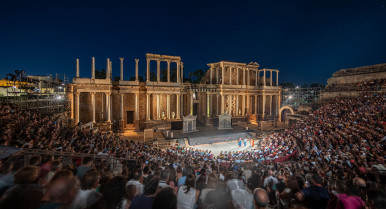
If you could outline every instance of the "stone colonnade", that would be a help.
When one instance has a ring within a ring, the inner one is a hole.
[[[205,115],[208,117],[212,115],[216,116],[225,113],[225,111],[233,116],[238,117],[246,116],[254,114],[256,115],[260,114],[263,118],[267,115],[271,115],[278,114],[280,107],[280,94],[274,93],[265,94],[259,95],[257,94],[229,93],[211,92],[207,92],[203,94],[206,95],[206,99],[204,103],[200,103],[205,106],[205,111],[200,115]],[[194,106],[190,105],[191,111],[189,112],[193,112],[193,107]],[[213,99],[217,99],[215,103],[213,103]],[[258,99],[260,95],[261,99]]]
[[[106,60],[106,80],[111,80],[112,76],[112,63],[109,57]],[[91,60],[91,79],[95,79],[95,57],[92,57]],[[122,81],[124,80],[123,75],[123,64],[124,58],[121,57],[119,58],[120,62],[120,81]],[[139,59],[134,59],[135,61],[135,81],[138,81],[138,65]],[[76,78],[80,78],[80,72],[79,59],[76,59]]]
[[[169,119],[173,119],[171,113],[171,95],[175,95],[176,97],[176,108],[175,119],[179,120],[180,119],[182,118],[181,112],[182,106],[181,108],[182,100],[181,102],[182,97],[182,93],[174,93],[176,94],[170,93],[146,93],[146,119],[147,121],[154,120],[160,120],[162,119],[161,114],[161,98],[162,96],[166,96],[166,119],[171,120]],[[156,109],[155,118],[151,118],[151,105],[150,107],[151,102],[151,98],[155,99],[154,98],[155,95],[156,105]]]
[[[172,56],[153,54],[146,54],[146,58],[147,66],[146,70],[147,80],[145,81],[150,82],[150,61],[156,61],[157,63],[157,82],[161,82],[160,75],[160,65],[161,61],[163,61],[167,62],[167,82],[169,83],[171,82],[170,75],[170,65],[173,61],[177,64],[177,68],[176,72],[177,72],[176,78],[177,76],[176,82],[178,83],[182,83],[183,81],[183,62],[181,62],[181,58],[176,56]]]
[[[231,64],[228,62],[222,62],[211,64],[207,64],[210,66],[208,78],[210,78],[207,84],[198,84],[200,90],[192,91],[192,86],[185,86],[181,85],[183,76],[183,64],[180,57],[151,54],[146,54],[147,67],[147,81],[150,81],[150,61],[154,60],[157,61],[157,81],[160,82],[160,61],[167,61],[167,82],[155,83],[151,82],[139,85],[139,82],[124,81],[123,74],[123,66],[124,58],[120,58],[120,81],[117,87],[111,81],[112,63],[108,57],[106,61],[106,79],[95,79],[95,57],[91,59],[91,78],[79,78],[79,59],[76,59],[76,76],[74,83],[76,88],[72,97],[73,102],[71,105],[73,108],[71,114],[78,124],[81,112],[79,105],[83,105],[80,98],[80,94],[88,93],[87,101],[90,101],[91,122],[96,123],[102,121],[111,123],[113,118],[120,117],[121,122],[125,117],[125,100],[126,94],[134,94],[134,121],[144,120],[148,121],[153,120],[161,120],[161,98],[166,99],[166,119],[173,119],[171,114],[172,108],[176,111],[175,119],[180,120],[185,115],[193,115],[193,111],[194,103],[199,103],[196,113],[207,117],[220,115],[226,112],[236,117],[244,117],[252,114],[259,115],[263,118],[267,115],[273,115],[279,111],[280,107],[280,89],[278,86],[278,75],[279,71],[274,69],[258,69],[258,63],[246,64],[241,63]],[[170,63],[174,61],[177,65],[177,82],[172,84],[170,76]],[[99,112],[95,107],[98,101],[102,98],[102,120],[95,115]],[[135,80],[138,81],[138,64],[139,60],[135,58]],[[114,94],[114,102],[119,101],[119,109],[116,105],[113,111],[118,111],[113,116],[112,99]],[[273,85],[273,72],[276,72],[276,86]],[[223,84],[226,86],[206,86],[209,84]],[[153,101],[156,108],[151,111],[151,105]],[[270,79],[267,83],[267,70],[270,74]],[[161,90],[157,88],[169,87],[169,90]],[[199,95],[198,99],[193,97],[196,91]],[[98,90],[99,86],[105,88],[105,90]],[[99,96],[97,101],[96,96],[102,93],[102,97]],[[87,86],[88,83],[95,86],[93,87]],[[188,108],[184,114],[183,108]],[[208,87],[214,90],[207,90]],[[81,84],[78,89],[77,84]],[[83,90],[81,86],[86,86]],[[184,93],[186,96],[186,101],[184,98]],[[173,106],[170,105],[173,100]],[[106,90],[107,86],[110,90]],[[142,110],[140,114],[140,106]]]
[[[279,71],[275,69],[264,69],[259,70],[257,67],[259,66],[252,66],[248,67],[248,65],[244,66],[233,65],[225,66],[221,61],[220,63],[208,64],[210,68],[209,71],[209,84],[223,84],[232,85],[255,86],[260,86],[260,79],[262,79],[262,86],[273,86],[273,72],[277,73],[276,74],[276,86],[278,86]],[[267,85],[266,77],[267,71],[270,72],[270,80],[269,85]],[[251,81],[251,72],[254,72],[255,78],[255,82],[254,85]],[[236,78],[232,79],[232,71],[236,71]],[[240,79],[239,73],[242,69],[242,82],[240,83]],[[224,78],[227,71],[230,77]],[[260,75],[262,71],[263,73],[262,78]]]

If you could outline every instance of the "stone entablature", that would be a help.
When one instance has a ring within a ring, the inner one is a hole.
[[[134,123],[136,130],[140,130],[140,123],[165,120],[167,121],[178,120],[190,115],[196,115],[198,120],[202,120],[209,126],[213,119],[226,112],[237,121],[241,118],[263,119],[267,116],[277,116],[281,101],[281,89],[278,85],[278,69],[259,69],[259,64],[255,62],[250,64],[223,61],[207,64],[210,68],[199,84],[183,83],[183,64],[180,57],[174,56],[151,54],[146,54],[147,68],[147,76],[150,72],[150,61],[157,61],[157,80],[152,82],[148,76],[146,82],[138,82],[138,68],[139,60],[135,58],[135,81],[123,81],[123,64],[124,58],[120,58],[120,70],[121,76],[119,81],[111,81],[112,64],[109,57],[106,62],[107,74],[106,79],[95,79],[95,59],[92,57],[92,72],[91,78],[79,78],[79,59],[76,60],[77,76],[70,85],[71,92],[68,97],[71,102],[71,117],[76,122],[112,123],[114,121],[119,120],[122,128],[127,123]],[[160,61],[167,61],[167,82],[160,82]],[[170,62],[177,62],[177,77],[176,82],[171,82],[170,75]],[[276,72],[276,83],[274,86],[272,74]]]

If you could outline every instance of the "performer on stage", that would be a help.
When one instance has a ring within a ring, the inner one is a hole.
[[[238,142],[239,147],[241,147],[242,143],[242,139],[240,138],[239,137]]]
[[[247,143],[247,137],[245,135],[244,142],[244,147],[246,147]]]

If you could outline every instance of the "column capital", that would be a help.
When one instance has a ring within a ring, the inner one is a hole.
[[[126,94],[121,92],[118,94],[122,97],[124,97],[124,94]]]
[[[138,62],[139,60],[140,59],[135,59],[135,62]]]
[[[80,92],[76,92],[73,94],[77,95],[80,95]]]
[[[124,59],[125,58],[119,57],[119,58],[122,62]]]
[[[150,59],[146,59],[147,62],[149,63],[151,60]]]
[[[159,63],[162,61],[158,59],[156,60],[158,64]]]
[[[95,95],[97,93],[95,92],[90,92],[91,95]]]
[[[147,96],[150,96],[152,94],[150,93],[146,93]]]
[[[106,95],[110,96],[112,94],[109,92],[105,92],[105,96]]]
[[[171,60],[169,60],[165,61],[169,64],[171,63]]]

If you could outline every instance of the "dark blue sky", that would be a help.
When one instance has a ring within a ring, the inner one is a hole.
[[[223,60],[241,62],[257,61],[262,68],[275,68],[280,70],[279,82],[293,82],[298,84],[318,82],[323,84],[338,69],[383,63],[386,63],[386,15],[385,0],[346,0],[322,1],[302,0],[230,1],[145,1],[110,0],[100,1],[64,0],[34,1],[2,0],[0,6],[0,77],[17,69],[23,69],[29,74],[39,74],[44,75],[57,73],[71,77],[75,76],[75,58],[80,58],[81,77],[90,76],[90,61],[92,56],[96,56],[96,69],[105,68],[105,58],[110,57],[113,63],[113,74],[119,76],[119,57],[125,57],[125,80],[134,72],[134,58],[140,58],[140,70],[143,74],[146,68],[145,53],[154,53],[181,56],[185,67],[185,73],[201,68],[207,70],[206,64]]]

